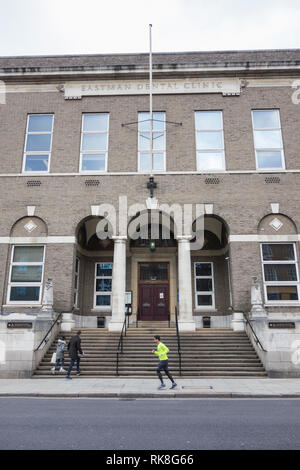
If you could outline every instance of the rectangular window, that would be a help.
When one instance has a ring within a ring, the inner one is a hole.
[[[110,262],[106,262],[104,263],[96,263],[95,268],[95,287],[94,304],[94,308],[111,307],[112,283],[112,270],[113,264]]]
[[[74,289],[74,307],[77,308],[78,308],[78,302],[79,284],[80,265],[80,260],[77,256],[76,258],[75,265],[75,270]]]
[[[14,246],[12,249],[12,254],[9,279],[8,294],[8,303],[37,304],[41,303],[42,288],[44,264],[44,246]]]
[[[256,163],[257,169],[285,169],[282,137],[279,110],[252,110],[252,118],[254,138],[254,143],[256,158]]]
[[[215,309],[214,287],[213,272],[213,263],[209,262],[194,262],[194,271],[195,293],[195,306],[204,310],[211,309]]]
[[[49,172],[52,143],[54,114],[37,114],[35,115],[29,115],[27,121],[27,125],[25,141],[25,145],[23,163],[23,172]]]
[[[195,114],[196,147],[197,163],[197,171],[207,170],[211,170],[215,171],[220,170],[225,170],[225,158],[224,143],[223,126],[222,111],[197,111]]]
[[[150,145],[151,141],[150,126],[150,113],[140,112],[138,116],[138,170],[147,172],[156,171],[165,171],[166,167],[166,116],[164,112],[153,112],[152,139],[152,169],[151,166],[151,160]]]
[[[102,172],[107,171],[108,140],[109,132],[109,114],[105,113],[99,113],[95,114],[83,114],[82,119],[82,132],[81,143],[80,166],[80,171],[85,172]]]
[[[267,302],[279,303],[284,302],[299,301],[299,280],[298,269],[295,246],[294,244],[273,243],[269,244],[261,244],[261,251],[265,298]]]

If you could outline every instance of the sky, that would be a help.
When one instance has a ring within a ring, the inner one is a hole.
[[[300,48],[300,0],[73,0],[0,0],[0,56],[121,53],[149,52],[149,23],[153,24],[152,32],[153,52],[254,49],[271,49]]]

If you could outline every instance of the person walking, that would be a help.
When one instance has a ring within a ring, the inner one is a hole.
[[[165,388],[166,386],[164,383],[163,378],[161,372],[163,370],[170,380],[172,384],[171,388],[169,389],[174,389],[177,385],[169,371],[168,366],[168,358],[167,354],[169,351],[168,347],[161,342],[160,340],[160,336],[156,335],[154,337],[154,341],[157,345],[157,350],[152,350],[152,354],[153,353],[158,356],[159,360],[159,363],[157,369],[157,374],[160,380],[161,384],[158,388],[160,390]]]
[[[76,374],[78,377],[81,373],[80,368],[80,358],[79,354],[82,355],[84,354],[81,348],[81,331],[78,331],[76,335],[71,337],[68,345],[68,349],[71,360],[70,363],[66,377],[66,379],[71,379],[70,375],[74,364],[76,360],[76,363],[77,369]]]
[[[54,366],[54,367],[51,368],[51,371],[54,376],[56,368],[57,367],[58,367],[61,360],[61,366],[59,372],[65,372],[67,371],[63,368],[64,364],[64,352],[67,345],[65,336],[61,336],[63,337],[59,339],[58,340],[56,351],[56,362]]]

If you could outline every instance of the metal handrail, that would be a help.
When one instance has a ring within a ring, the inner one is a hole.
[[[179,375],[182,376],[182,371],[181,348],[180,337],[178,323],[178,315],[177,308],[175,305],[175,319],[176,329],[177,341],[178,349],[179,367]]]
[[[116,375],[119,376],[119,355],[120,353],[123,354],[123,336],[126,336],[127,322],[126,315],[123,324],[123,326],[121,332],[117,350],[116,355],[117,355],[116,360]]]
[[[139,307],[138,307],[136,315],[136,328],[138,328],[138,320],[139,322],[140,311]]]
[[[34,352],[38,351],[41,346],[44,342],[47,343],[48,341],[48,339],[47,338],[50,333],[59,320],[62,315],[62,311],[61,313],[59,313],[57,317],[51,326],[42,340],[39,345],[34,351]]]
[[[267,352],[267,351],[263,346],[261,342],[255,332],[252,326],[250,321],[247,317],[247,316],[244,311],[243,314],[243,315],[247,324],[248,324],[254,336],[254,337],[256,344],[260,344],[259,345],[262,350],[262,351]]]

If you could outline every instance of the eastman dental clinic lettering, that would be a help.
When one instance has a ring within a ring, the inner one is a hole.
[[[81,99],[82,96],[95,95],[136,95],[149,93],[149,82],[146,80],[135,81],[123,80],[90,82],[85,83],[69,82],[64,85],[65,99]],[[153,94],[195,93],[221,93],[224,95],[239,95],[241,85],[239,79],[210,80],[210,79],[203,80],[195,79],[187,79],[183,80],[162,80],[153,82]]]

